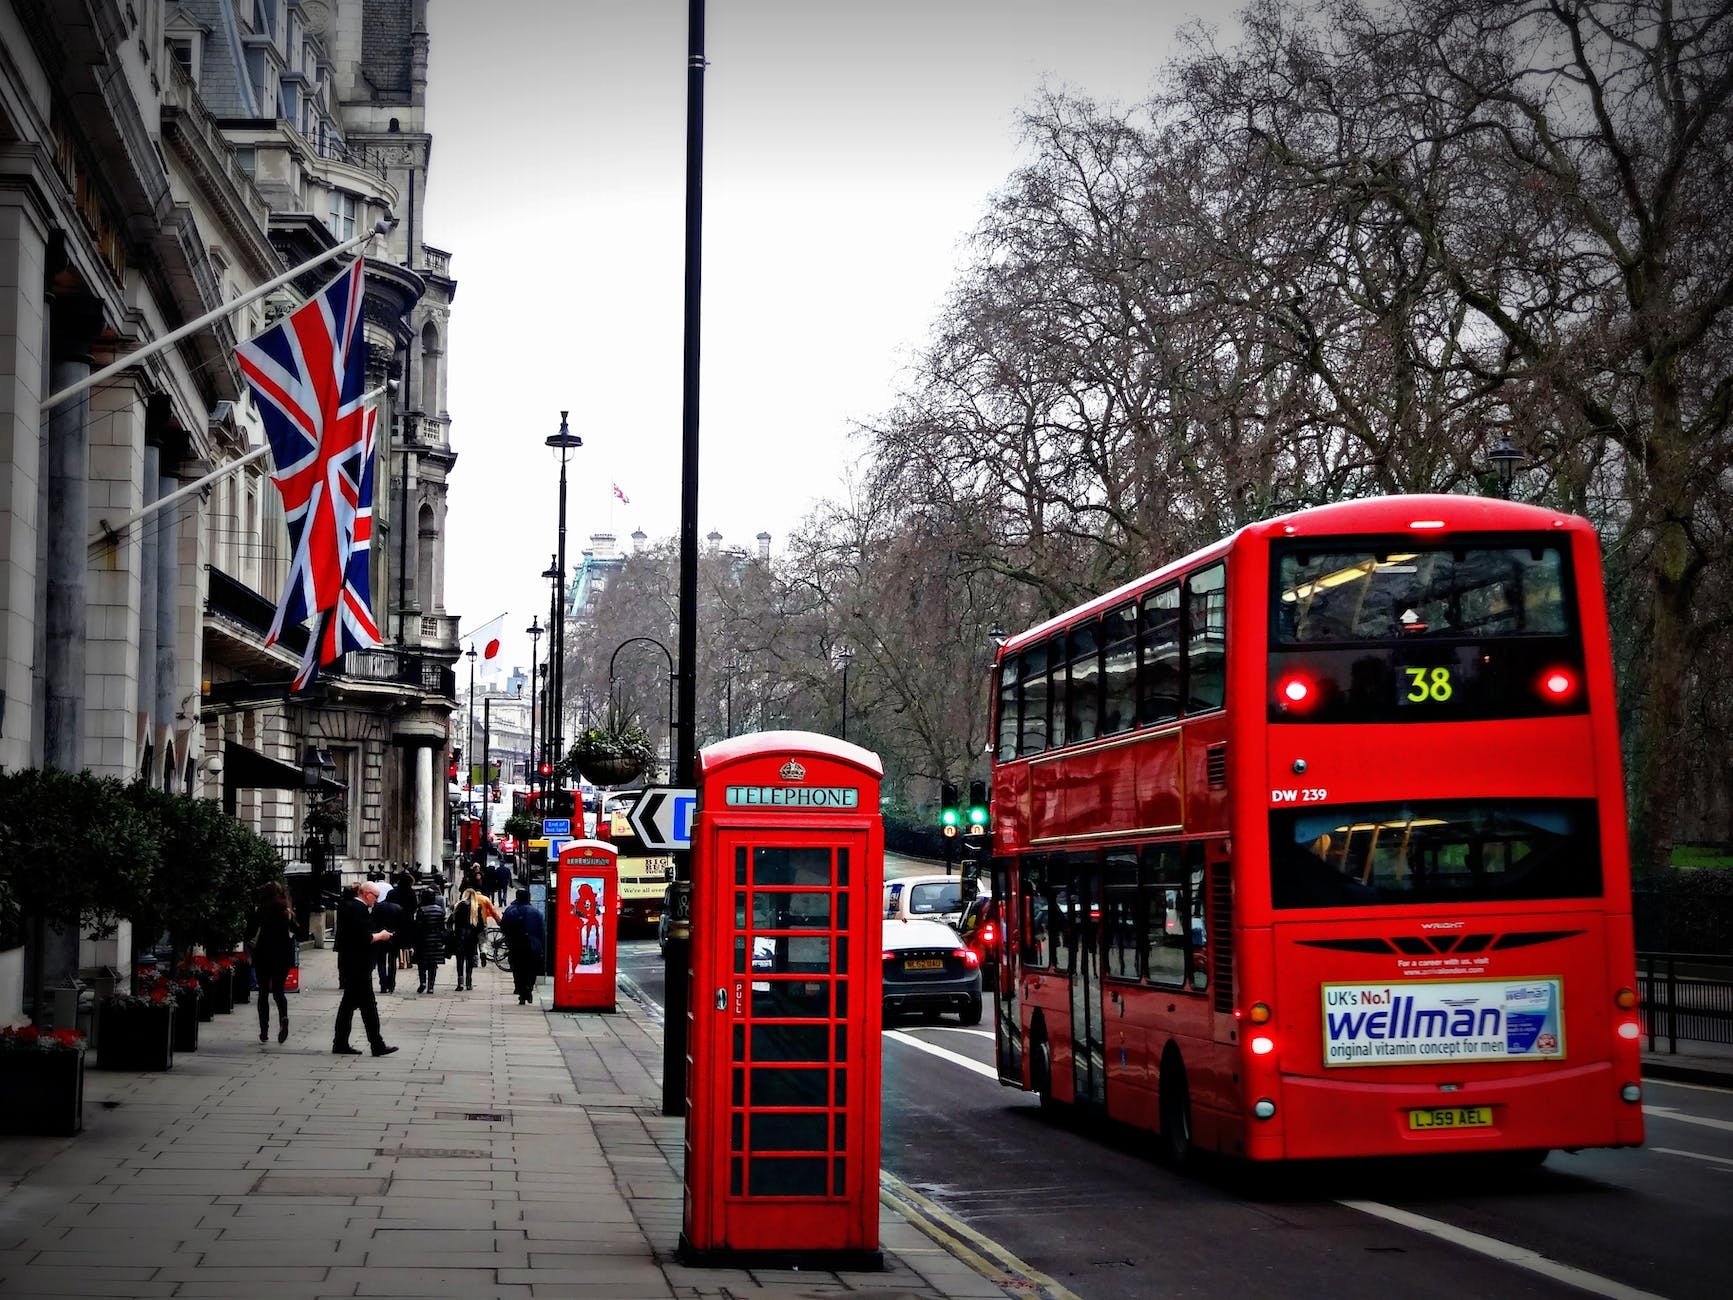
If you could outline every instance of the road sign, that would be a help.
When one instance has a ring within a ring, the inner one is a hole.
[[[570,818],[547,818],[542,821],[543,835],[549,837],[557,835],[566,836],[571,834],[572,827]]]
[[[690,848],[692,826],[696,812],[696,790],[687,788],[649,787],[642,791],[628,815],[628,820],[645,848],[651,851],[685,850]]]

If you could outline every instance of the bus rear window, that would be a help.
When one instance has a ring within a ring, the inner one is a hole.
[[[1275,568],[1275,645],[1294,646],[1463,638],[1478,640],[1508,636],[1561,636],[1573,631],[1567,596],[1568,581],[1562,552],[1555,544],[1488,548],[1291,549],[1279,554]]]
[[[1364,804],[1271,812],[1271,884],[1273,905],[1278,909],[1327,908],[1439,902],[1460,903],[1600,897],[1602,890],[1599,835],[1594,802],[1589,800],[1488,800]]]

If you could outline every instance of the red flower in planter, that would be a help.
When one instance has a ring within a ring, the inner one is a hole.
[[[18,1028],[0,1028],[0,1052],[37,1052],[82,1051],[84,1047],[84,1036],[76,1030],[68,1028],[54,1030],[44,1033],[31,1024]]]
[[[167,1001],[169,997],[169,991],[166,985],[158,984],[148,989],[147,994],[151,1001],[159,1004]]]

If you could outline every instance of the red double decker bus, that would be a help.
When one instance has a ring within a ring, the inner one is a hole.
[[[1630,884],[1613,678],[1597,540],[1586,520],[1538,508],[1472,497],[1412,496],[1345,502],[1266,521],[1006,641],[996,660],[992,802],[995,896],[1007,902],[995,1034],[1002,1081],[1156,1132],[1177,1164],[1199,1149],[1267,1160],[1638,1145],[1643,1136]]]

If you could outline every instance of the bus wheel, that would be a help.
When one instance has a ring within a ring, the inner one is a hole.
[[[1030,1046],[1031,1058],[1031,1082],[1033,1090],[1037,1093],[1041,1110],[1048,1115],[1056,1114],[1060,1103],[1053,1097],[1052,1080],[1051,1053],[1044,1027],[1032,1039]]]
[[[1190,1165],[1193,1154],[1191,1113],[1188,1082],[1183,1064],[1177,1052],[1170,1050],[1163,1058],[1160,1075],[1159,1107],[1160,1115],[1160,1147],[1166,1161],[1175,1169],[1185,1169]]]

